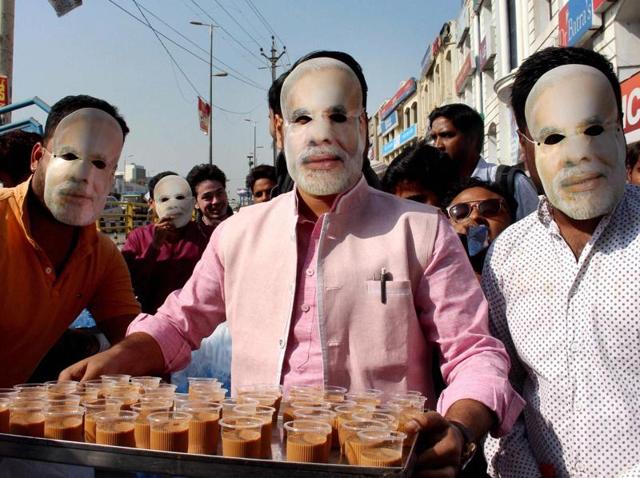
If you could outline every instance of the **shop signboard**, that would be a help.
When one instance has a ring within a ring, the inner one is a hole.
[[[398,116],[397,111],[392,111],[394,112],[385,119],[381,121],[379,125],[378,135],[382,136],[394,128],[398,125]]]
[[[560,10],[558,16],[559,20],[559,38],[560,46],[564,47],[569,46],[579,46],[585,42],[602,24],[600,16],[594,13],[593,0],[569,0]]]
[[[624,132],[628,144],[640,141],[640,71],[621,83],[622,103],[624,116],[623,119]]]
[[[405,81],[398,90],[393,97],[382,106],[380,110],[380,119],[383,120],[387,118],[406,98],[413,94],[416,90],[416,80],[412,77]]]

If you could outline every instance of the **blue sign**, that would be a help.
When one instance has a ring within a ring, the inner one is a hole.
[[[404,144],[408,141],[417,136],[417,124],[413,124],[413,125],[401,132],[399,136],[400,142],[399,140],[400,146]]]
[[[385,156],[392,152],[392,151],[396,149],[397,137],[382,146],[382,155]]]
[[[382,136],[386,134],[389,131],[394,128],[398,125],[398,115],[396,110],[389,116],[380,122],[379,126],[379,130],[378,134]]]
[[[575,46],[586,36],[589,31],[599,27],[601,23],[599,17],[594,16],[592,0],[569,0],[559,12],[559,16],[560,46]]]

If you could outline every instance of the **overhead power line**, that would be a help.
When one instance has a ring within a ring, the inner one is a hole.
[[[251,0],[244,0],[250,8],[272,36],[275,36],[282,45],[284,45],[284,41],[282,40],[259,10]],[[287,60],[290,65],[291,62],[288,53],[286,51]]]
[[[149,28],[168,41],[204,63],[209,64],[209,60],[205,59],[161,32],[150,26],[141,19],[117,3],[113,0],[107,0],[112,4],[140,23]],[[229,75],[241,82],[260,90],[264,91],[267,89],[260,85],[253,80],[250,79],[235,69],[218,58],[214,57],[214,58],[219,64],[223,65],[225,69],[230,70]],[[217,65],[216,65],[217,68],[224,69]]]
[[[242,31],[259,47],[260,45],[258,41],[247,31],[241,23],[239,23],[233,15],[217,0],[214,0],[217,5],[225,12]]]

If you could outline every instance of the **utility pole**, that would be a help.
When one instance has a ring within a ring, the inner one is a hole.
[[[15,0],[0,0],[0,76],[7,76],[7,82],[5,94],[7,104],[11,104],[12,92],[13,64],[14,30],[15,4]],[[11,114],[7,113],[0,117],[0,124],[9,123],[11,120]]]
[[[257,122],[253,120],[249,119],[244,119],[244,121],[248,122],[253,124],[253,158],[254,166],[257,162],[256,149],[256,126]]]
[[[277,63],[280,59],[286,52],[286,46],[283,45],[283,48],[279,55],[277,51],[275,44],[275,39],[273,35],[271,37],[272,42],[271,49],[271,55],[267,56],[264,52],[263,48],[260,48],[260,52],[262,56],[266,58],[270,63],[271,72],[272,76],[272,84],[276,79],[276,73]],[[273,166],[276,167],[276,147],[275,138],[272,139],[273,162]],[[255,158],[255,152],[254,155]]]

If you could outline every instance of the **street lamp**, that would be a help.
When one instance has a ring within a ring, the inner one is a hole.
[[[209,75],[209,103],[210,107],[209,128],[209,164],[212,164],[212,156],[213,147],[212,136],[213,132],[212,125],[213,110],[212,95],[212,79],[214,76],[219,77],[224,77],[228,75],[228,72],[213,73],[213,63],[212,65],[213,57],[213,29],[217,26],[212,24],[195,21],[191,21],[190,24],[198,26],[205,26],[209,27],[210,41]]]
[[[253,158],[254,166],[257,162],[256,157],[256,126],[257,122],[253,120],[249,119],[244,119],[244,121],[248,122],[253,124]]]

